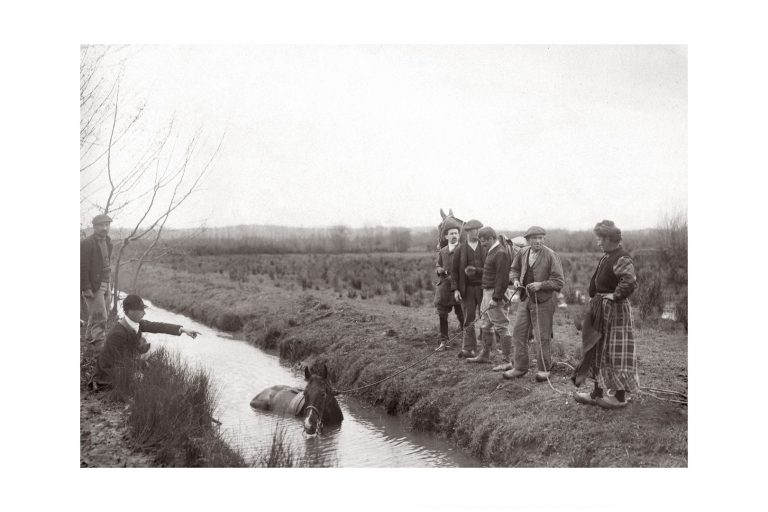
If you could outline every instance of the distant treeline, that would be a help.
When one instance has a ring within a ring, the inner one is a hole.
[[[270,226],[232,226],[223,228],[210,228],[196,233],[191,230],[181,230],[170,232],[165,238],[191,255],[312,253],[321,254],[335,253],[414,252],[434,251],[437,243],[437,228],[408,228],[398,227],[350,228],[346,226],[335,226],[328,228],[301,228]],[[548,231],[546,244],[558,252],[600,252],[595,243],[595,238],[590,230],[574,231],[556,229]],[[624,245],[629,251],[656,248],[659,238],[659,229],[632,230],[624,233]],[[524,231],[504,231],[500,232],[511,238],[522,235]]]

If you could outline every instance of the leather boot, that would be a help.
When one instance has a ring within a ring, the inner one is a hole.
[[[465,359],[469,363],[491,363],[490,357],[493,340],[493,331],[482,329],[481,334],[482,349],[476,357]]]

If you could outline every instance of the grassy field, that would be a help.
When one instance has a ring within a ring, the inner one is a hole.
[[[344,256],[346,263],[307,254],[287,257],[238,256],[209,257],[149,266],[143,271],[138,292],[160,305],[217,327],[242,328],[248,340],[259,347],[277,350],[281,357],[293,362],[322,358],[327,363],[337,389],[346,389],[377,381],[429,353],[437,344],[437,320],[429,293],[421,306],[394,304],[388,294],[369,296],[340,292],[322,280],[305,287],[298,280],[296,271],[304,270],[311,280],[314,273],[332,272],[344,284],[360,278],[362,291],[369,285],[364,272],[355,276],[353,269],[365,268],[383,275],[414,275],[432,271],[424,256],[407,254],[386,256]],[[575,404],[569,394],[574,390],[566,366],[558,366],[551,381],[561,394],[528,378],[516,382],[504,381],[486,365],[468,365],[455,357],[455,351],[436,354],[424,363],[380,385],[360,392],[361,398],[384,407],[390,414],[406,415],[412,427],[450,438],[459,446],[493,464],[504,466],[627,466],[674,467],[687,466],[687,407],[644,395],[635,396],[629,407],[617,412]],[[642,386],[687,392],[687,336],[679,323],[650,319],[640,322],[636,334],[639,343],[640,377]],[[556,312],[554,358],[573,364],[580,354],[580,337],[574,322],[583,306],[572,305]],[[247,266],[252,269],[245,279],[233,279],[227,269]],[[320,258],[325,264],[305,270]],[[386,265],[376,258],[392,258]]]

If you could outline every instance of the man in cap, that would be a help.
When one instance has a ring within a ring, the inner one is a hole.
[[[547,380],[551,366],[551,346],[553,318],[557,305],[552,296],[564,286],[564,274],[559,256],[551,249],[544,245],[546,234],[545,230],[538,226],[531,226],[524,235],[529,245],[521,250],[516,256],[511,267],[510,277],[516,289],[522,287],[521,302],[518,308],[513,334],[515,349],[513,368],[509,368],[503,373],[504,378],[518,378],[526,374],[529,367],[528,340],[532,331],[535,342],[537,366],[536,381],[542,382]]]
[[[490,363],[490,358],[494,336],[494,331],[499,336],[502,346],[507,354],[511,351],[511,338],[509,332],[509,324],[508,313],[509,303],[506,294],[509,283],[509,276],[511,260],[509,251],[505,244],[500,243],[493,228],[486,226],[478,230],[479,241],[487,251],[484,264],[481,283],[483,290],[482,295],[480,324],[482,347],[478,355],[472,358],[468,358],[466,362],[477,363]]]
[[[462,311],[460,302],[456,300],[452,292],[452,283],[451,274],[452,262],[459,243],[460,225],[456,222],[449,218],[443,224],[442,230],[448,244],[439,250],[436,266],[436,273],[439,279],[435,296],[435,304],[439,316],[440,338],[440,344],[436,350],[441,351],[451,348],[448,333],[448,316],[453,309],[461,328],[464,324],[464,315]]]
[[[140,296],[131,294],[125,297],[122,306],[125,314],[110,331],[106,338],[106,341],[97,359],[96,370],[91,382],[95,390],[100,385],[109,385],[113,383],[115,368],[121,365],[125,365],[134,358],[148,352],[150,345],[141,334],[148,333],[161,333],[178,336],[182,334],[186,334],[194,339],[200,334],[198,331],[186,329],[180,325],[144,320],[146,306]]]
[[[80,283],[81,293],[86,305],[88,318],[85,334],[86,340],[99,349],[106,335],[107,305],[109,301],[109,286],[111,274],[110,262],[112,250],[112,243],[108,233],[112,220],[107,214],[99,214],[92,219],[93,234],[81,240],[80,247]]]
[[[481,305],[483,295],[482,280],[486,254],[486,250],[479,241],[478,232],[483,226],[481,222],[475,219],[470,219],[464,226],[467,239],[460,243],[457,254],[453,257],[451,271],[451,287],[456,301],[461,303],[464,314],[465,327],[461,350],[458,354],[458,358],[474,357],[477,346],[474,322],[476,317],[477,308]]]

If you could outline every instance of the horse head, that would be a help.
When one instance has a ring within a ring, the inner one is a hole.
[[[335,393],[328,381],[328,372],[324,363],[313,365],[312,369],[305,367],[305,377],[307,384],[304,390],[305,405],[303,415],[304,419],[303,423],[305,432],[310,435],[318,432],[325,426],[332,426],[339,425],[343,419],[342,411],[335,397]]]
[[[446,246],[449,242],[445,239],[444,232],[447,225],[454,225],[459,227],[460,235],[460,240],[462,240],[465,236],[463,228],[464,225],[464,221],[454,216],[452,209],[449,209],[447,216],[441,207],[440,212],[442,220],[437,228],[438,238],[437,251]]]

